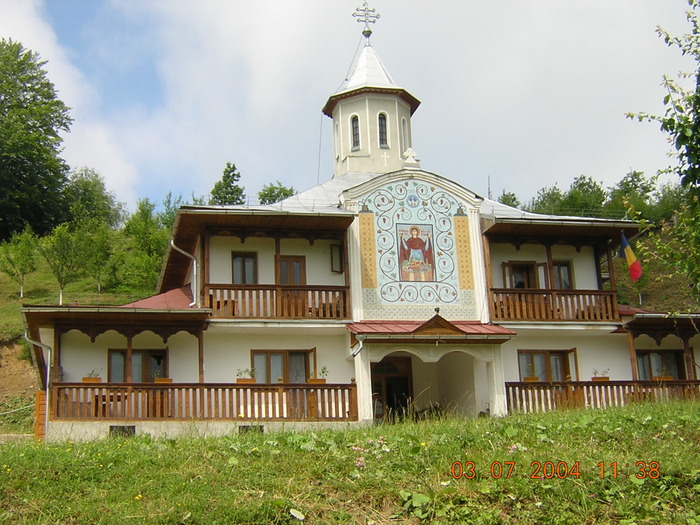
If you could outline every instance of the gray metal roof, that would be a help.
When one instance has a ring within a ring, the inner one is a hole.
[[[353,66],[351,75],[343,83],[336,92],[337,94],[365,87],[392,88],[398,87],[372,47],[368,39],[365,45]]]

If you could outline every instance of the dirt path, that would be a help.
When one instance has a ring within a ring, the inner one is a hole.
[[[23,348],[17,344],[11,344],[9,345],[0,345],[0,401],[14,397],[19,396],[31,399],[39,386],[37,373],[32,364],[27,360],[19,358]]]

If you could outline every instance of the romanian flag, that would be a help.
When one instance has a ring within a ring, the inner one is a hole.
[[[640,263],[630,246],[628,241],[623,233],[621,233],[620,257],[626,259],[628,269],[632,282],[636,282],[642,275],[642,268]]]

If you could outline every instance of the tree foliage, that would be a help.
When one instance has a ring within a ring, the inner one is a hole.
[[[160,271],[168,243],[169,231],[164,228],[155,210],[155,205],[147,199],[138,200],[136,212],[128,218],[122,232],[125,238],[125,249],[121,265],[122,273],[122,283],[132,290],[137,290],[153,294],[157,285]]]
[[[500,203],[516,208],[520,208],[521,203],[516,194],[512,192],[508,192],[504,189],[501,194],[497,199]]]
[[[8,239],[14,232],[22,231],[27,224],[39,235],[49,233],[54,226],[67,219],[67,210],[62,194],[66,181],[67,166],[59,155],[62,140],[59,133],[68,130],[72,121],[69,115],[69,109],[58,97],[53,84],[48,79],[44,68],[45,62],[40,60],[39,55],[10,40],[0,39],[0,240]]]
[[[72,221],[77,223],[94,222],[106,225],[111,228],[116,228],[122,224],[124,217],[123,203],[118,203],[113,193],[106,189],[102,176],[96,170],[86,167],[82,167],[71,171],[65,191],[66,198]]]
[[[681,74],[678,82],[666,75],[662,82],[668,92],[663,101],[666,108],[664,115],[653,115],[645,113],[629,113],[628,117],[645,121],[658,122],[662,131],[668,135],[675,149],[677,163],[664,171],[677,174],[688,196],[680,202],[672,219],[654,225],[643,220],[652,248],[648,255],[665,261],[675,273],[689,278],[695,297],[700,299],[700,26],[696,11],[700,4],[700,0],[688,0],[689,9],[687,19],[691,27],[691,32],[679,37],[674,36],[660,27],[657,31],[668,46],[677,47],[683,55],[690,55],[695,61],[695,72],[691,74]],[[695,85],[691,88],[686,88],[681,83],[686,79],[692,79]]]
[[[241,176],[236,167],[235,163],[227,162],[223,172],[222,178],[216,182],[211,192],[210,197],[209,204],[218,205],[241,205],[245,203],[244,187],[238,185]]]
[[[56,227],[51,235],[44,237],[39,245],[40,251],[59,285],[59,305],[62,304],[65,287],[83,275],[85,268],[85,260],[86,246],[84,237],[81,232],[72,230],[68,224],[63,224]]]
[[[270,183],[266,184],[258,193],[258,197],[260,204],[265,205],[272,204],[283,200],[296,194],[298,192],[292,187],[285,187],[278,179],[274,184]]]
[[[19,298],[24,297],[24,285],[25,277],[36,270],[36,256],[37,240],[30,228],[28,227],[21,233],[16,233],[7,241],[0,245],[0,270],[7,275],[19,285]]]

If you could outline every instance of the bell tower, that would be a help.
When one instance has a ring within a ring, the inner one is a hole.
[[[351,73],[335,94],[331,95],[321,111],[333,120],[334,168],[334,178],[350,172],[385,173],[402,169],[407,158],[415,164],[415,156],[412,151],[411,117],[421,102],[407,91],[396,84],[374,50],[370,42],[372,31],[368,25],[374,24],[380,16],[365,0],[363,6],[352,13],[359,23],[364,23],[362,34],[365,39],[364,47],[351,68]]]

